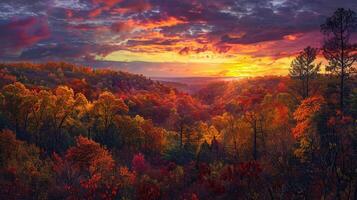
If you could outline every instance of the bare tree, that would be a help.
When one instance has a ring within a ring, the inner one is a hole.
[[[352,33],[356,32],[357,24],[357,17],[355,12],[349,9],[339,8],[335,12],[332,16],[327,19],[325,23],[321,25],[321,32],[325,35],[325,39],[323,47],[323,53],[325,57],[329,63],[325,70],[338,76],[340,80],[339,90],[340,96],[340,108],[342,112],[344,109],[345,83],[349,76],[355,69],[354,63],[357,59],[357,44],[350,44],[350,37]]]

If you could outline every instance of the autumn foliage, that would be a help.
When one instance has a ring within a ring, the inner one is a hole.
[[[309,89],[309,95],[304,98],[295,90],[297,80],[286,77],[258,77],[225,82],[209,83],[192,95],[141,76],[107,70],[99,70],[62,63],[33,64],[29,63],[0,64],[0,115],[0,199],[7,199],[176,199],[180,200],[219,199],[352,199],[355,192],[356,180],[356,111],[357,99],[353,89],[343,110],[339,109],[336,93],[331,86],[331,77],[317,74]],[[353,81],[348,87],[357,87]]]

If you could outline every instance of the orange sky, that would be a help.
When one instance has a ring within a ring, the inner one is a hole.
[[[133,47],[127,50],[121,50],[112,52],[108,55],[96,58],[101,60],[127,62],[141,62],[156,63],[160,65],[160,69],[151,69],[152,74],[149,72],[145,72],[151,76],[166,76],[165,72],[170,76],[252,76],[275,75],[287,75],[292,60],[304,46],[302,44],[312,43],[311,45],[317,45],[319,41],[310,41],[311,37],[321,34],[316,32],[301,34],[286,35],[283,39],[276,41],[271,41],[252,44],[238,44],[230,45],[228,50],[221,51],[212,43],[208,43],[203,45],[194,41],[181,39],[177,36],[168,39],[176,39],[181,41],[176,44],[170,46],[169,52],[166,46],[155,44],[148,45],[144,42],[159,38],[165,38],[160,33],[147,31],[155,25],[149,24],[146,30],[148,34],[135,41],[144,41],[143,44],[137,44]],[[155,74],[156,70],[159,73]]]

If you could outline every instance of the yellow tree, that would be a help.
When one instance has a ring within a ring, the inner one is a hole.
[[[198,142],[197,146],[198,146],[196,153],[196,162],[198,163],[201,158],[202,157],[206,158],[206,160],[212,157],[213,156],[215,156],[215,158],[218,158],[218,153],[219,151],[218,146],[218,142],[220,142],[222,138],[220,132],[216,129],[214,125],[210,125],[204,122],[199,122],[197,126],[197,132]],[[210,152],[207,152],[208,149],[210,149]],[[209,153],[208,155],[206,154]]]
[[[221,134],[222,141],[224,145],[225,148],[231,152],[235,160],[238,160],[240,156],[240,152],[246,145],[249,134],[249,133],[246,131],[250,129],[249,124],[244,120],[242,116],[236,115],[231,114],[231,113],[226,112],[219,116],[215,116],[212,120],[213,125],[214,125]]]
[[[37,97],[37,100],[35,104],[32,108],[30,115],[30,120],[31,122],[29,126],[29,131],[33,137],[33,141],[39,146],[43,138],[42,137],[42,130],[46,130],[45,126],[48,125],[51,118],[52,117],[50,105],[52,104],[52,92],[50,91],[44,90],[40,90],[39,92],[32,94]]]
[[[115,118],[115,116],[128,112],[128,108],[126,104],[123,101],[123,100],[116,97],[110,92],[104,92],[99,95],[99,96],[98,100],[93,103],[93,111],[95,116],[97,117],[98,127],[103,133],[107,134],[109,130],[110,126],[112,126]]]
[[[205,141],[210,144],[211,144],[214,139],[221,140],[221,135],[219,131],[218,131],[214,125],[210,125],[204,122],[199,122],[198,125],[198,133],[199,131],[201,136],[200,139],[199,144],[201,144],[205,142]]]
[[[49,96],[45,96],[46,100],[48,104],[47,107],[50,121],[49,122],[51,128],[52,128],[54,136],[51,140],[52,140],[52,150],[58,150],[59,145],[61,141],[60,140],[63,136],[63,132],[64,128],[69,128],[78,122],[78,117],[80,113],[84,111],[84,109],[88,103],[87,99],[84,95],[80,93],[74,94],[74,91],[70,88],[66,86],[60,86],[55,89],[53,94],[49,94]]]
[[[36,101],[35,95],[33,96],[31,91],[25,87],[22,83],[16,82],[17,83],[6,85],[2,90],[2,100],[1,109],[5,116],[9,121],[12,126],[8,128],[13,128],[17,134],[20,131],[26,131],[28,124],[29,115],[32,107]]]
[[[141,129],[143,132],[143,141],[142,152],[149,154],[150,153],[161,153],[166,142],[165,137],[167,133],[165,129],[157,127],[155,127],[151,120],[146,120],[140,116],[137,115],[134,119],[139,125]]]

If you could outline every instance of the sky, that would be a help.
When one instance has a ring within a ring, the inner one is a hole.
[[[357,11],[357,0],[351,0],[0,0],[0,61],[32,61],[36,62],[53,61],[64,61],[76,63],[89,63],[103,67],[109,67],[153,77],[204,76],[245,76],[286,75],[292,59],[306,46],[320,47],[323,40],[320,30],[320,24],[338,8],[343,7]]]

